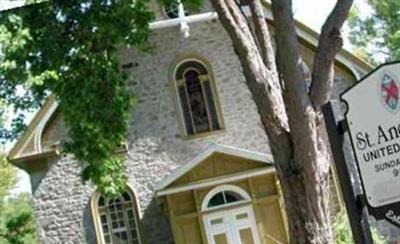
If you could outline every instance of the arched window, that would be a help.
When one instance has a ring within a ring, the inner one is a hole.
[[[219,207],[225,206],[237,203],[249,201],[250,197],[247,192],[242,189],[239,187],[231,185],[223,185],[215,188],[208,193],[203,200],[202,209],[203,210]]]
[[[218,103],[214,81],[209,69],[207,67],[202,61],[195,59],[186,59],[177,65],[174,71],[174,80],[179,103],[180,111],[186,135],[192,135],[221,129],[221,118],[217,104]]]
[[[103,196],[98,193],[92,198],[92,210],[97,233],[98,243],[111,244],[140,244],[142,243],[139,230],[138,222],[139,220],[136,199],[132,191],[126,191],[120,196],[109,198]]]

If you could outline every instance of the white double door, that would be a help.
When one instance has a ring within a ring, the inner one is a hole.
[[[217,212],[204,215],[203,219],[205,226],[206,231],[209,244],[260,244],[260,240],[257,229],[253,210],[251,206],[242,207],[228,210],[222,210]]]

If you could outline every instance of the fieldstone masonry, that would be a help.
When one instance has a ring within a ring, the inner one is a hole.
[[[134,63],[129,69],[134,78],[127,84],[138,101],[132,114],[131,124],[127,140],[126,169],[130,185],[136,193],[140,205],[141,225],[146,243],[159,244],[173,243],[168,221],[155,198],[154,190],[157,184],[175,169],[184,164],[204,150],[212,142],[251,150],[263,153],[270,153],[267,137],[262,127],[256,107],[246,86],[240,64],[235,54],[229,37],[218,21],[190,24],[190,38],[185,39],[180,32],[178,27],[164,29],[153,32],[149,40],[153,50],[147,54],[130,49],[121,50],[121,64]],[[52,161],[46,171],[31,174],[34,207],[38,224],[40,241],[47,244],[58,243],[96,243],[94,229],[90,207],[90,199],[96,189],[92,184],[81,182],[79,165],[70,155]],[[184,138],[180,129],[174,91],[172,87],[170,73],[175,61],[181,57],[191,55],[200,56],[210,63],[214,75],[224,122],[224,129],[208,136],[192,139]],[[335,79],[335,97],[342,90],[354,82],[354,78],[339,69]],[[305,46],[303,52],[311,52]]]
[[[244,81],[239,63],[233,51],[229,38],[218,22],[210,22],[191,25],[191,37],[185,40],[180,33],[179,28],[172,28],[158,31],[151,35],[150,43],[155,49],[150,53],[141,53],[128,49],[121,52],[122,63],[132,62],[136,64],[130,71],[135,78],[128,84],[137,98],[138,102],[132,114],[132,122],[127,141],[126,166],[130,184],[134,190],[139,201],[142,218],[141,223],[147,243],[172,243],[168,221],[161,210],[154,196],[154,189],[158,183],[175,169],[200,153],[211,143],[219,143],[265,153],[269,153],[268,141],[262,126],[254,103]],[[69,156],[51,162],[47,172],[32,175],[34,198],[34,206],[39,226],[39,232],[42,243],[96,243],[89,203],[95,188],[89,184],[81,184],[79,164]],[[177,57],[193,54],[205,58],[212,67],[223,115],[224,129],[208,136],[192,139],[184,138],[180,129],[174,91],[171,86],[170,71]]]
[[[35,179],[31,179],[33,183],[33,202],[36,219],[39,228],[38,233],[41,243],[95,243],[95,235],[93,231],[93,225],[89,206],[90,198],[95,188],[90,184],[82,184],[80,177],[80,168],[77,162],[70,156],[66,156],[53,161],[48,170],[45,174],[37,174]]]

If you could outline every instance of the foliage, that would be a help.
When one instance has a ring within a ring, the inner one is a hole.
[[[122,160],[115,156],[115,151],[125,139],[129,117],[134,101],[133,97],[124,84],[130,78],[121,69],[117,56],[118,46],[135,46],[144,49],[148,33],[148,24],[154,15],[145,8],[144,0],[104,0],[100,1],[82,0],[73,1],[55,1],[38,4],[1,14],[0,37],[0,101],[13,108],[19,116],[13,121],[11,131],[4,128],[0,131],[0,137],[6,140],[15,139],[24,128],[24,111],[39,108],[50,92],[54,94],[59,102],[59,109],[62,113],[68,129],[69,140],[65,142],[65,151],[71,153],[84,164],[83,178],[92,180],[105,194],[115,194],[124,188],[126,179]]]
[[[37,243],[36,232],[35,227],[35,223],[32,210],[30,206],[30,196],[26,194],[22,194],[14,199],[10,199],[4,204],[0,206],[0,244],[32,244]]]
[[[336,216],[333,224],[334,242],[336,244],[344,244],[353,243],[353,238],[350,226],[347,215],[345,211],[342,211]],[[376,228],[372,226],[371,233],[372,231],[372,236],[375,244],[385,244],[386,242],[385,238],[379,234]]]
[[[1,207],[1,202],[4,197],[7,193],[10,188],[10,187],[14,185],[16,181],[15,176],[15,171],[14,167],[10,164],[9,164],[4,155],[0,155],[0,205]]]
[[[17,197],[13,199],[5,199],[9,190],[16,182],[16,177],[15,168],[6,160],[5,156],[0,156],[0,244],[32,244],[36,243],[35,223],[32,210],[30,206],[30,197],[26,194],[21,194]]]
[[[383,1],[379,0],[368,0],[367,2],[371,9],[372,13],[361,13],[359,9],[354,9],[349,19],[349,25],[351,29],[350,36],[350,40],[353,45],[358,47],[357,53],[362,53],[363,57],[369,57],[368,60],[375,64],[379,62],[379,57],[384,57],[385,61],[400,59],[400,1],[396,0],[387,0]]]

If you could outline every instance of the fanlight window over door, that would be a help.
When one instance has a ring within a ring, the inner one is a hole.
[[[129,192],[125,192],[120,196],[111,198],[107,198],[103,196],[99,196],[96,204],[97,210],[97,218],[95,218],[98,232],[99,243],[112,244],[142,244],[140,237],[138,223],[138,214],[134,195]]]
[[[242,189],[239,187],[232,185],[224,185],[217,187],[210,191],[205,197],[202,204],[202,211],[206,210],[219,207],[223,207],[229,205],[239,203],[249,202],[251,200],[250,197],[247,192]]]
[[[207,205],[207,208],[211,208],[226,205],[231,204],[237,202],[243,201],[245,200],[244,197],[237,193],[233,191],[228,190],[224,190],[214,195],[209,201]]]
[[[215,85],[210,72],[203,63],[195,59],[188,59],[178,64],[174,73],[175,85],[177,92],[180,110],[184,128],[187,135],[192,135],[221,129],[221,118],[217,104],[217,98]]]

